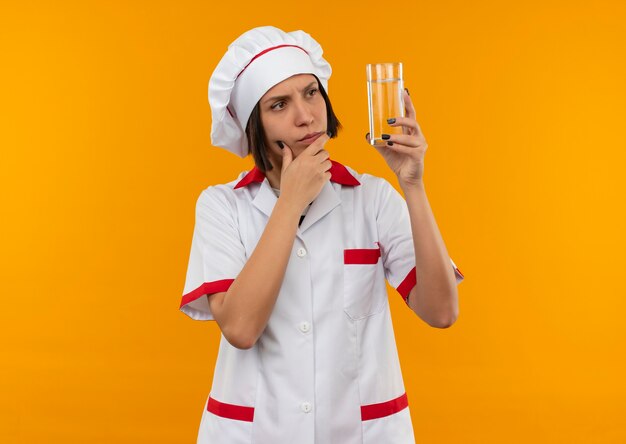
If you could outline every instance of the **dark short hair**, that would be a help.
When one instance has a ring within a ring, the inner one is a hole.
[[[264,172],[274,169],[267,155],[267,148],[265,144],[265,132],[261,121],[260,104],[259,100],[252,111],[245,130],[249,147],[255,162],[256,168]],[[339,121],[332,108],[330,100],[319,79],[315,76],[318,83],[319,90],[326,104],[327,116],[327,131],[329,131],[331,139],[337,137],[338,131],[342,126]]]

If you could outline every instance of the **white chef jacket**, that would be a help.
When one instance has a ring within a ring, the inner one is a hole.
[[[197,444],[294,444],[414,444],[414,435],[390,315],[385,280],[406,300],[416,281],[414,248],[408,210],[405,200],[385,179],[355,171],[332,160],[331,177],[312,204],[297,232],[281,288],[266,328],[255,345],[247,350],[236,349],[222,336],[211,390],[204,409]],[[213,320],[206,294],[226,291],[238,275],[260,239],[277,199],[263,173],[255,168],[231,183],[207,187],[197,200],[195,225],[187,274],[180,309],[195,320]],[[464,277],[451,259],[458,285]]]

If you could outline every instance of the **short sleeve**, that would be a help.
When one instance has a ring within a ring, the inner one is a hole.
[[[415,254],[410,219],[407,203],[398,191],[386,180],[381,179],[377,196],[377,222],[382,259],[386,278],[390,285],[395,288],[406,302],[410,292],[416,283]],[[454,262],[449,259],[455,273],[457,285],[465,278]]]
[[[245,249],[241,241],[239,234],[236,212],[236,204],[228,197],[229,190],[218,187],[210,187],[202,192],[196,203],[195,224],[192,238],[190,254],[180,310],[195,320],[213,320],[206,295],[221,292],[226,292],[245,264]]]

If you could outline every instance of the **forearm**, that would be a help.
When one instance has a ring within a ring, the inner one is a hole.
[[[400,184],[405,196],[409,211],[415,252],[416,276],[416,286],[409,298],[409,305],[413,311],[429,324],[435,326],[449,326],[455,321],[458,315],[458,294],[456,284],[456,280],[446,247],[429,204],[423,182],[410,184]]]
[[[262,333],[266,326],[276,301],[283,280],[298,226],[299,208],[279,198],[256,247],[225,296],[221,309],[225,325],[221,327],[225,334],[236,332],[236,336],[245,344],[251,347]]]

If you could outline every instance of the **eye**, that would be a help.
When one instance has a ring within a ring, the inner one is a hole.
[[[313,88],[308,91],[308,92],[310,95],[311,96],[315,95],[318,91],[318,89],[314,88]],[[312,93],[314,94],[311,94]]]
[[[281,101],[271,106],[271,109],[279,109],[277,110],[283,109],[285,103],[284,101]],[[279,105],[283,105],[283,106],[279,106]]]

